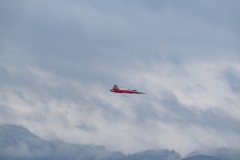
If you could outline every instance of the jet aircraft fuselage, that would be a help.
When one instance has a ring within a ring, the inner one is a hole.
[[[119,93],[132,94],[145,94],[147,93],[140,92],[136,90],[128,90],[130,89],[126,90],[119,89],[117,85],[114,85],[112,89],[110,91],[115,93]]]

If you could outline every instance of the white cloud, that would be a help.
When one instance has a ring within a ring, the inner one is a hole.
[[[7,3],[0,17],[5,19],[12,16],[11,21],[6,21],[5,26],[1,26],[1,32],[10,34],[2,34],[0,52],[0,68],[1,82],[0,94],[2,114],[8,114],[0,117],[1,123],[9,123],[22,124],[36,134],[45,139],[59,138],[68,142],[100,145],[104,145],[109,149],[133,153],[141,150],[160,148],[174,149],[184,155],[196,149],[208,147],[233,147],[239,149],[240,147],[233,139],[239,139],[239,123],[240,117],[239,102],[239,93],[232,90],[233,79],[227,79],[226,74],[230,67],[238,77],[240,69],[239,62],[238,32],[225,27],[218,26],[216,22],[209,23],[209,19],[202,9],[206,8],[209,13],[215,12],[201,5],[201,12],[196,12],[191,9],[185,12],[182,5],[176,6],[170,3],[163,4],[161,10],[157,10],[152,4],[144,5],[137,3],[111,2],[108,6],[87,2],[50,2],[44,1],[21,4],[17,11],[12,12],[11,3]],[[115,83],[148,93],[144,95],[134,95],[127,97],[112,94],[108,91]],[[229,13],[229,17],[236,15],[233,13]]]

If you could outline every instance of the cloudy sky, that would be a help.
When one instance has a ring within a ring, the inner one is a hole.
[[[128,154],[149,149],[173,149],[183,155],[198,150],[209,148],[225,148],[240,149],[240,30],[240,4],[238,0],[167,1],[147,1],[127,0],[115,1],[105,0],[101,1],[87,0],[55,1],[1,0],[0,6],[0,123],[23,125],[35,134],[44,139],[59,139],[72,143],[95,145],[103,145],[111,151],[121,151]],[[108,92],[115,84],[125,88],[136,89],[148,93],[145,95],[132,95],[127,97]]]

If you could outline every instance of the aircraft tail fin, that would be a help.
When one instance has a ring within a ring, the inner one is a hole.
[[[113,89],[119,89],[117,85],[115,84],[113,87]]]

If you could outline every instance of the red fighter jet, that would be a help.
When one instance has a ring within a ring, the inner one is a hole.
[[[128,90],[130,89],[126,90],[119,89],[117,85],[115,84],[111,90],[109,91],[116,93],[130,94],[145,94],[147,93],[139,92],[136,90]]]

